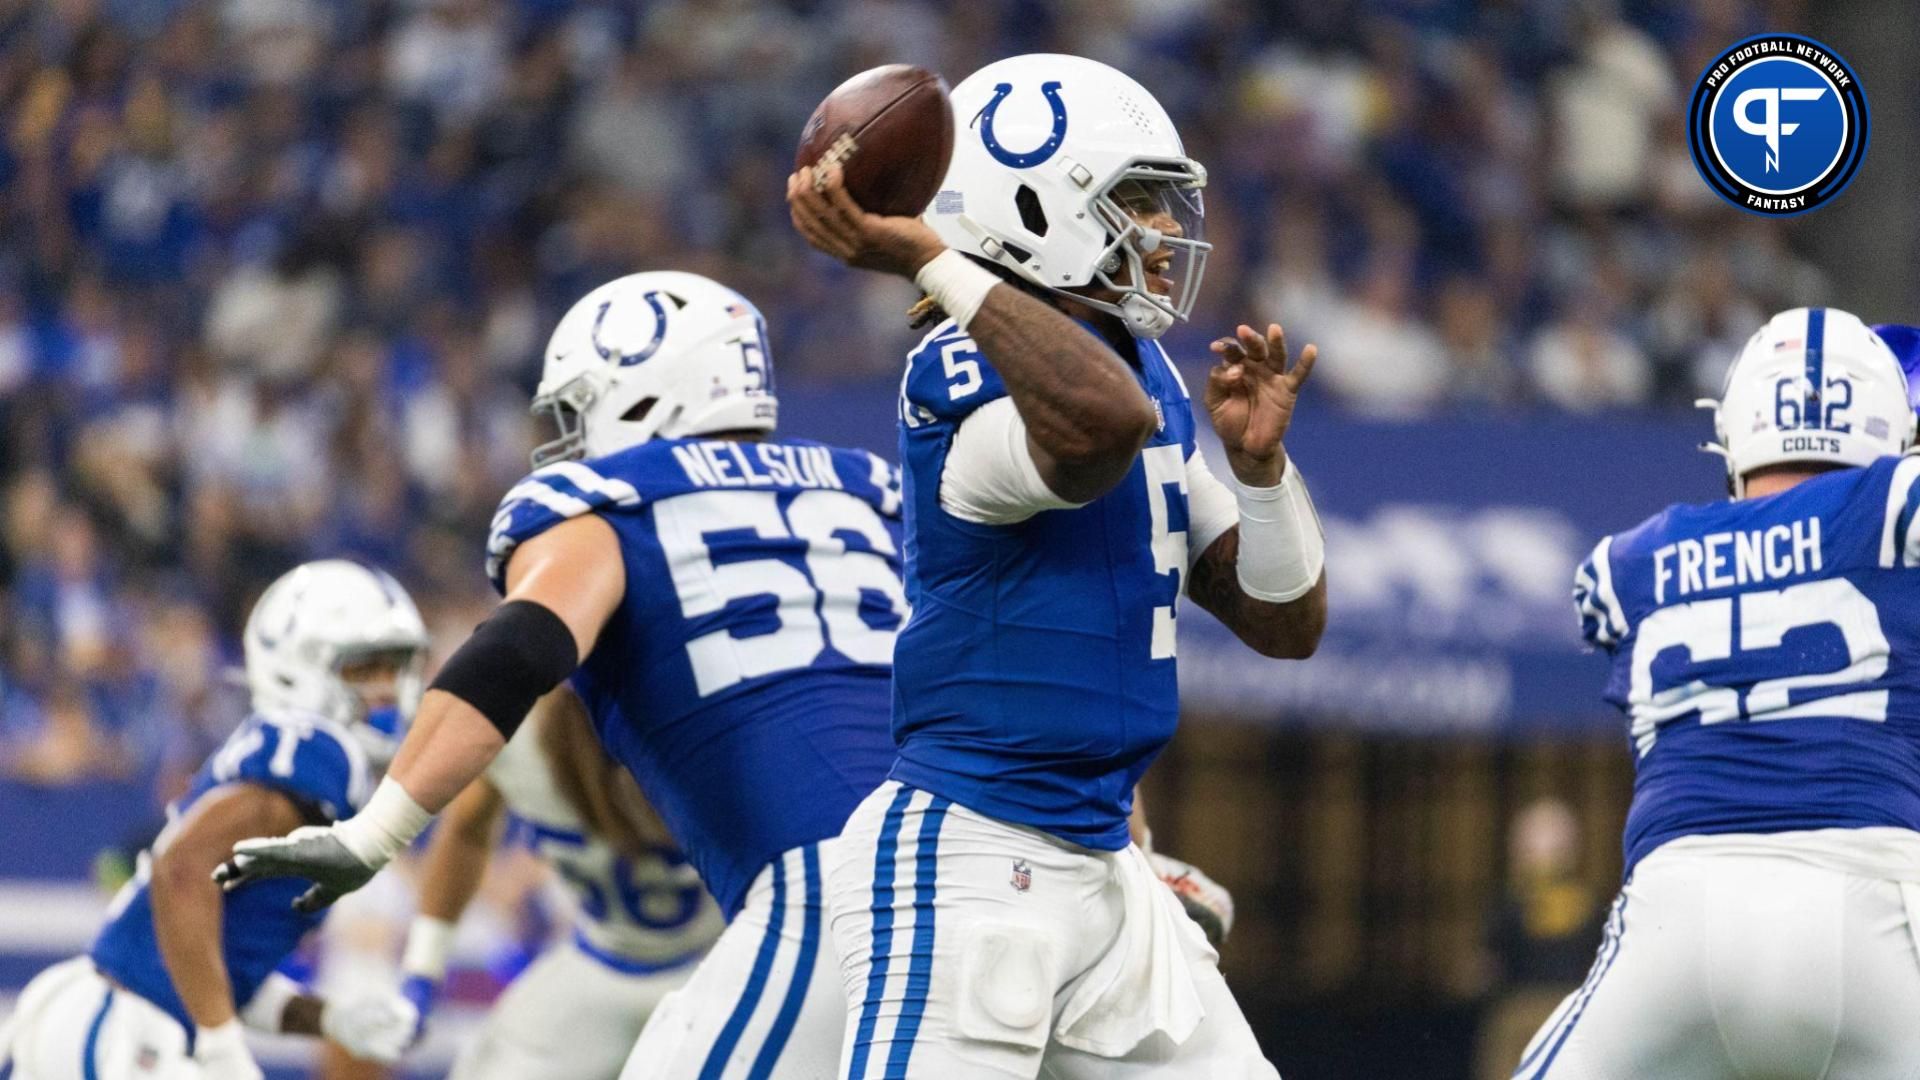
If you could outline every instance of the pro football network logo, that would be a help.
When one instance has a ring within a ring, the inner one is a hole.
[[[1813,210],[1837,196],[1853,178],[1866,154],[1870,127],[1866,97],[1852,68],[1824,44],[1799,35],[1769,34],[1740,41],[1714,59],[1699,78],[1689,107],[1688,126],[1691,156],[1704,181],[1721,197],[1745,210],[1763,215],[1790,216]]]

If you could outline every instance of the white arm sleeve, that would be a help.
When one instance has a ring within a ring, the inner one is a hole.
[[[1197,449],[1187,458],[1186,469],[1188,488],[1188,537],[1189,571],[1195,565],[1218,538],[1238,524],[1239,513],[1235,497],[1231,489],[1211,472],[1201,452]]]
[[[1241,592],[1250,598],[1272,603],[1288,603],[1310,592],[1320,579],[1324,563],[1324,532],[1295,460],[1288,460],[1280,484],[1270,488],[1252,488],[1236,484],[1235,495],[1240,521],[1240,546],[1236,569]]]
[[[945,460],[940,483],[941,507],[959,519],[978,524],[1004,525],[1018,523],[1044,510],[1076,508],[1085,504],[1063,500],[1047,488],[1032,457],[1027,441],[1026,427],[1011,398],[1001,397],[968,414],[957,429]]]

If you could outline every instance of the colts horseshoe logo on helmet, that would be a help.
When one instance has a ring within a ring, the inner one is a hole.
[[[1067,132],[1068,115],[1060,93],[1062,82],[1046,81],[1039,89],[1049,106],[1052,120],[1051,131],[1046,140],[1033,150],[1022,152],[1011,151],[1000,143],[994,132],[994,120],[1000,105],[1013,91],[1013,84],[1004,82],[994,85],[994,95],[976,118],[985,147],[994,159],[1011,168],[1022,169],[1031,168],[1048,161],[1061,146]]]
[[[650,341],[638,351],[624,354],[600,341],[601,329],[613,301],[609,300],[600,305],[590,337],[593,346],[603,359],[611,360],[623,367],[637,365],[652,357],[662,344],[666,334],[667,312],[660,298],[662,294],[658,290],[646,292],[642,298],[648,303],[654,313],[654,330]]]

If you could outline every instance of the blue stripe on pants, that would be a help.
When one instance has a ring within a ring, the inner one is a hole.
[[[1516,1079],[1527,1072],[1544,1050],[1546,1055],[1531,1074],[1533,1080],[1544,1077],[1574,1029],[1620,952],[1624,935],[1624,914],[1628,899],[1623,891],[1609,919],[1606,937],[1587,980],[1575,997],[1572,1006],[1558,1027],[1558,1035],[1550,1034],[1542,1040],[1522,1062],[1515,1074]]]
[[[769,923],[745,990],[710,1052],[699,1075],[699,1080],[720,1080],[731,1056],[752,1016],[764,991],[778,951],[785,907],[786,875],[783,855],[771,864],[773,871],[773,897]]]
[[[888,1080],[904,1080],[912,1050],[928,997],[935,942],[935,898],[939,833],[951,801],[936,796],[926,809],[919,832],[915,872],[914,925],[911,958],[902,1009],[895,1030],[884,1077]]]
[[[886,812],[876,850],[873,887],[870,968],[865,996],[846,1075],[849,1080],[863,1080],[869,1059],[873,1034],[884,993],[892,943],[895,864],[899,835],[907,805],[916,790],[902,785]]]
[[[792,1032],[809,990],[819,944],[822,901],[818,844],[807,844],[803,850],[805,890],[802,937],[794,973],[781,1008],[748,1076],[748,1080],[768,1080]]]
[[[104,996],[99,1009],[91,1022],[84,1044],[82,1066],[84,1080],[99,1080],[96,1057],[100,1035],[114,999],[114,989],[109,987]]]

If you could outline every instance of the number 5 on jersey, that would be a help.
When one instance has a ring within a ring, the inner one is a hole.
[[[1171,584],[1167,604],[1154,606],[1151,659],[1173,658],[1176,654],[1178,603],[1188,565],[1187,497],[1188,485],[1185,460],[1178,444],[1149,447],[1142,451],[1151,520],[1150,542],[1155,571]]]

